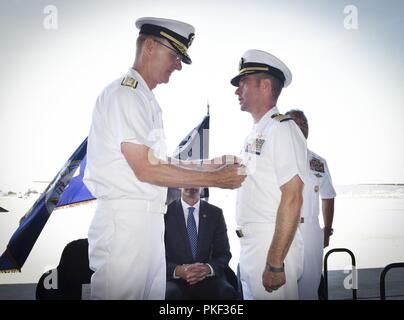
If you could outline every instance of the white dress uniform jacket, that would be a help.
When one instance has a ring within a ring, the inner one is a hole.
[[[299,232],[297,232],[285,260],[286,284],[279,289],[270,293],[266,291],[262,284],[262,274],[266,263],[267,253],[271,243],[274,232],[277,212],[280,203],[281,195],[280,187],[297,175],[304,181],[306,172],[307,154],[306,140],[294,121],[281,121],[273,116],[279,113],[275,106],[263,116],[259,122],[255,124],[245,143],[242,155],[243,162],[247,168],[247,177],[238,192],[237,199],[236,220],[243,234],[240,240],[240,270],[244,299],[298,299],[297,279],[301,276],[303,265],[303,243]]]
[[[166,211],[165,205],[167,188],[139,181],[130,167],[121,151],[121,143],[126,142],[149,146],[157,157],[164,158],[166,153],[161,110],[153,94],[139,73],[130,68],[128,73],[107,86],[97,99],[88,140],[87,155],[87,165],[83,182],[97,199],[97,208],[89,230],[89,248],[90,268],[94,270],[91,282],[91,298],[96,299],[165,299],[165,268],[164,223],[163,215]]]
[[[317,292],[319,287],[322,270],[324,234],[323,229],[320,228],[319,217],[320,210],[319,203],[320,203],[319,196],[323,199],[333,199],[336,195],[329,172],[326,160],[308,149],[308,172],[306,181],[303,192],[304,199],[301,214],[303,221],[299,226],[300,231],[302,235],[304,244],[304,261],[303,276],[298,280],[299,292],[299,299],[310,300],[317,300],[318,296]]]

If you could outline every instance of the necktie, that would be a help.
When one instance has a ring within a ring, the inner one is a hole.
[[[188,210],[187,229],[189,239],[192,253],[194,260],[196,256],[197,246],[197,231],[195,219],[193,213],[195,209],[194,207],[189,207]]]

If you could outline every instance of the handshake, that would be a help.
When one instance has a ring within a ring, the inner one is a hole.
[[[210,165],[205,162],[204,161],[204,165],[211,166],[211,172],[214,176],[214,181],[212,186],[227,189],[232,189],[239,188],[246,177],[246,167],[241,164],[241,159],[235,156],[231,155],[223,155],[223,156],[215,158],[209,161]]]
[[[164,173],[172,178],[173,183],[167,183],[167,180],[160,182],[161,185],[169,187],[216,187],[226,189],[234,189],[239,188],[246,177],[246,167],[241,164],[241,159],[232,155],[225,155],[211,159],[186,160],[182,160],[170,157],[164,160],[155,156],[151,148],[148,151],[148,168],[155,168],[161,165],[170,167],[169,172]],[[144,169],[137,172],[135,167],[135,174],[139,177],[140,174],[144,177],[151,177]],[[156,184],[156,179],[144,179],[145,182]],[[157,169],[155,175],[162,176],[162,170]],[[180,168],[174,172],[170,168]]]

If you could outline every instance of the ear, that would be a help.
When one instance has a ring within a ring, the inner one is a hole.
[[[261,89],[265,90],[266,92],[269,89],[270,92],[272,89],[272,83],[270,79],[266,78],[263,79],[261,79],[260,84]]]
[[[153,50],[155,45],[155,40],[154,42],[152,38],[146,38],[144,42],[144,49],[147,54],[147,55],[151,55],[151,54]]]

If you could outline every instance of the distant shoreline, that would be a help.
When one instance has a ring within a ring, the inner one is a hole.
[[[358,184],[335,184],[335,188],[337,192],[337,197],[347,198],[370,198],[393,199],[404,199],[404,183],[380,183],[376,184],[370,183],[360,183]],[[0,199],[8,199],[12,198],[27,199],[35,197],[36,198],[40,197],[41,193],[35,190],[29,189],[25,192],[13,191],[9,191],[5,192],[0,190]]]
[[[368,186],[373,185],[388,186],[404,186],[404,184],[400,183],[380,183],[376,184],[372,183],[364,183],[362,184],[358,184],[356,185],[361,185]]]
[[[336,187],[361,186],[391,186],[404,187],[404,183],[352,183],[350,184],[335,184]],[[0,196],[7,196],[10,192],[11,194],[9,195],[27,194],[25,193],[34,194],[38,194],[42,193],[34,189],[28,188],[24,191],[17,191],[11,190],[7,188],[8,191],[4,191],[0,188]]]

